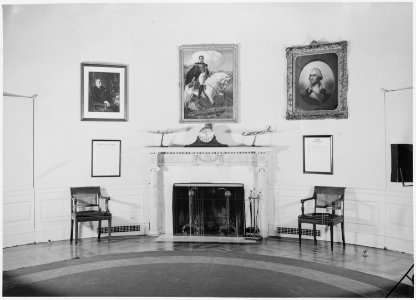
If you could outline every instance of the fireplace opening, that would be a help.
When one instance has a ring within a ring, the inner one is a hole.
[[[172,201],[173,219],[173,235],[206,236],[243,236],[245,225],[244,190],[244,184],[199,183],[177,183],[173,185],[173,197]]]

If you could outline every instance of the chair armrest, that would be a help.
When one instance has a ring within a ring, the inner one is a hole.
[[[311,198],[301,199],[301,202],[302,204],[307,201],[315,199],[315,197],[309,197]]]
[[[335,200],[334,200],[331,202],[332,206],[336,206],[334,205],[338,202],[343,202],[343,197],[340,198]]]
[[[331,202],[332,206],[332,214],[335,214],[335,205],[338,201],[339,202],[343,203],[343,197],[340,198],[335,200]]]
[[[111,198],[107,196],[101,196],[100,194],[99,199],[101,199],[105,200],[105,204],[106,212],[109,212],[108,205],[108,201],[112,199]]]
[[[74,209],[72,209],[75,214],[77,211],[77,203],[78,201],[76,197],[74,196],[71,197],[72,201],[72,208]]]
[[[315,197],[311,197],[309,198],[301,199],[301,207],[302,217],[304,214],[304,202],[315,199]]]

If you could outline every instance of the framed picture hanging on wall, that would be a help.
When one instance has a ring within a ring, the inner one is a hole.
[[[307,136],[303,136],[303,173],[316,174],[324,174],[333,175],[333,139],[332,135],[309,135]]]
[[[348,118],[347,94],[348,86],[347,63],[347,42],[343,41],[334,43],[320,43],[313,41],[310,45],[290,47],[286,49],[287,63],[287,108],[286,119],[326,119],[330,118],[339,119],[344,119]]]
[[[123,65],[109,65],[103,64],[81,63],[81,120],[86,121],[127,121],[128,108],[127,105],[127,66]]]
[[[120,168],[121,170],[121,140],[92,140],[92,150],[91,173],[91,177],[120,177],[121,175]]]
[[[180,74],[180,123],[210,123],[229,122],[234,123],[238,121],[238,45],[234,44],[206,44],[202,45],[184,45],[179,48]]]

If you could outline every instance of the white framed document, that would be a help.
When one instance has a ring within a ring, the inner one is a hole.
[[[91,177],[120,177],[121,175],[120,171],[121,167],[121,140],[92,140],[92,154]]]
[[[303,173],[324,174],[333,174],[333,139],[332,135],[309,135],[307,136],[303,136]]]

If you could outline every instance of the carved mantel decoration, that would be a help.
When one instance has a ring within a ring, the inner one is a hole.
[[[266,202],[267,201],[268,179],[273,148],[269,147],[209,147],[204,148],[198,147],[193,148],[173,147],[148,147],[146,151],[148,158],[150,175],[149,180],[149,214],[150,228],[149,235],[173,234],[172,217],[172,183],[184,180],[183,177],[177,176],[170,166],[179,166],[184,173],[189,174],[201,167],[216,167],[219,174],[226,173],[225,170],[229,171],[234,167],[246,167],[246,176],[243,180],[249,181],[247,188],[250,189],[255,188],[263,193]],[[268,213],[267,203],[263,203],[260,209],[260,234],[264,237],[267,233],[268,221],[267,217]],[[242,180],[241,174],[239,178],[231,178],[226,175],[221,175],[214,180],[220,180],[223,182],[234,182]],[[204,182],[213,182],[213,176],[208,171],[203,179]],[[190,181],[195,182],[193,178]]]
[[[177,148],[174,150],[166,150],[166,148],[161,149],[158,147],[154,147],[155,150],[149,150],[149,162],[152,167],[156,166],[171,165],[201,165],[205,164],[228,165],[250,165],[254,166],[259,165],[266,165],[268,156],[271,152],[271,148],[262,147],[256,148],[249,147],[227,148],[227,151],[222,148],[196,148],[183,150],[183,148]]]

